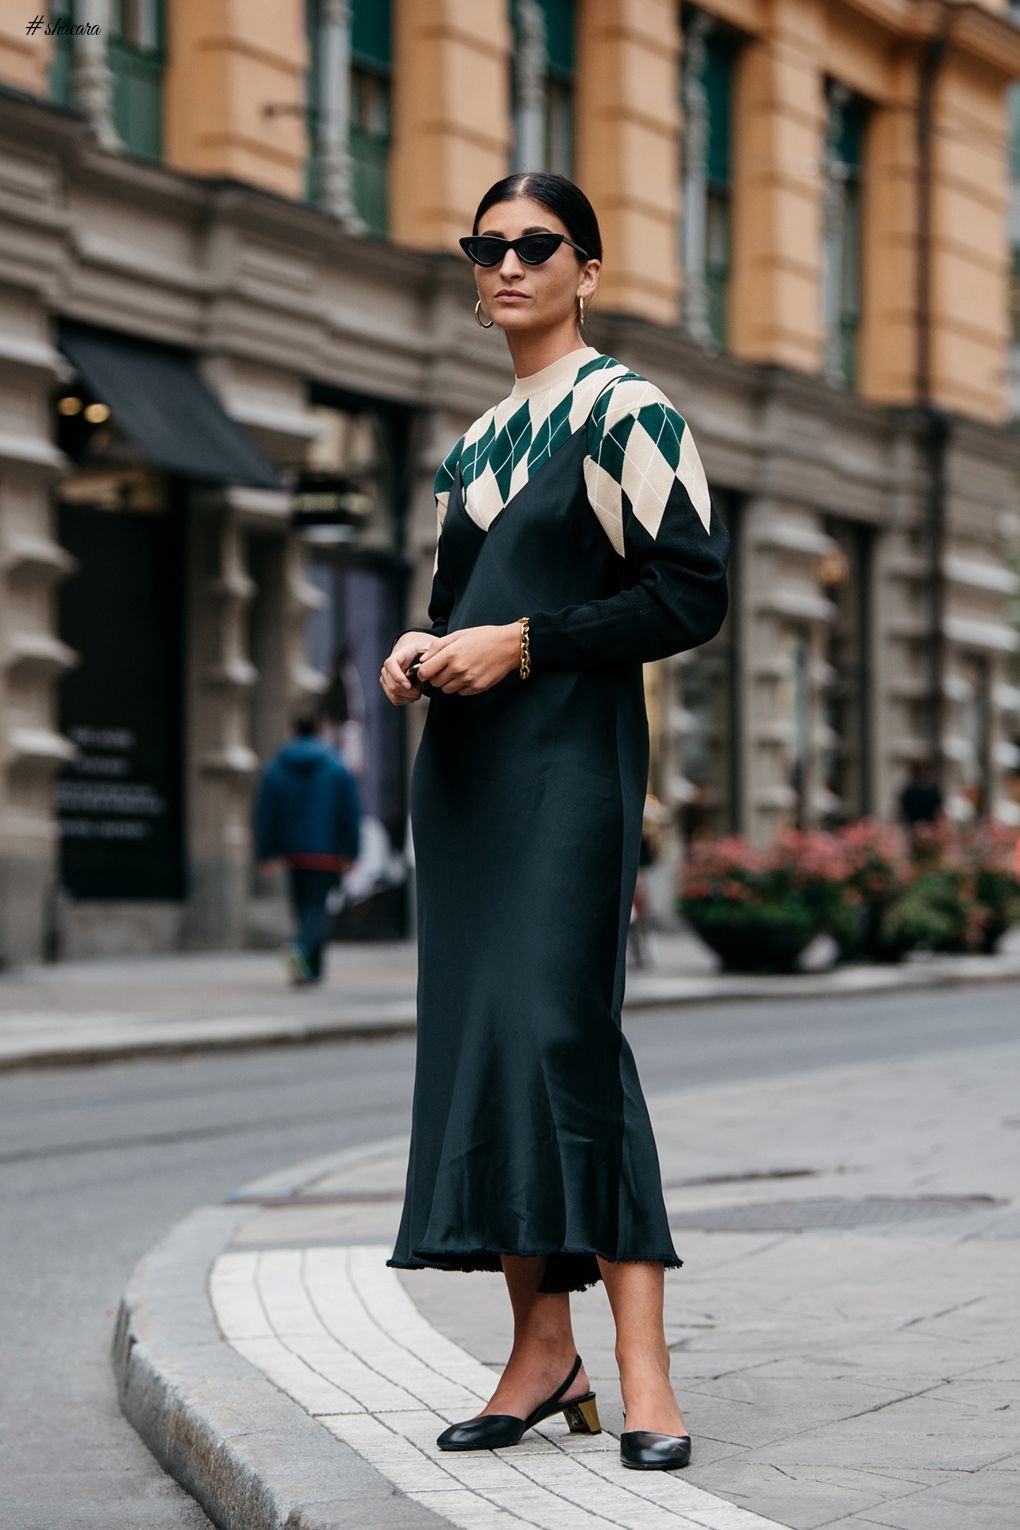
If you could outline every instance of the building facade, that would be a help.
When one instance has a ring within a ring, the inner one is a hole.
[[[655,890],[660,918],[671,918],[671,871],[684,836],[740,829],[763,841],[779,827],[889,813],[911,760],[934,760],[953,814],[1017,818],[1016,556],[1019,452],[1010,403],[1009,88],[1020,75],[1020,33],[1002,7],[907,0],[705,0],[280,0],[234,8],[185,0],[62,0],[34,32],[14,0],[0,0],[0,395],[0,958],[246,943],[278,928],[280,907],[252,875],[250,820],[256,773],[303,697],[322,696],[361,781],[368,827],[364,894],[398,889],[406,861],[406,778],[424,708],[389,709],[376,682],[391,633],[425,616],[434,550],[433,470],[451,442],[511,381],[503,340],[473,323],[474,281],[456,246],[484,189],[512,168],[551,167],[577,178],[600,213],[606,260],[584,338],[655,379],[690,422],[734,543],[732,614],[712,645],[646,668],[654,789],[675,825]]]

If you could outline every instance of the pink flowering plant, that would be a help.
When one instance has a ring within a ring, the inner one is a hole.
[[[946,823],[919,826],[911,835],[913,877],[889,909],[883,924],[890,938],[906,940],[910,945],[950,953],[993,951],[1004,932],[1020,918],[1020,882],[1016,831],[989,819],[958,830]]]
[[[714,841],[698,841],[690,847],[682,877],[679,904],[684,917],[718,955],[727,970],[791,970],[810,941],[825,928],[842,880],[842,853],[831,835],[788,830],[780,834],[768,850],[759,851],[738,835]]]
[[[871,818],[864,818],[838,831],[838,836],[846,857],[847,884],[858,893],[862,902],[882,905],[900,892],[910,878],[910,856],[907,837],[898,826]]]
[[[907,836],[897,825],[866,817],[841,829],[836,834],[845,855],[846,874],[840,907],[831,929],[844,958],[859,956],[882,959],[902,954],[905,948],[884,939],[883,914],[909,884],[913,873]]]
[[[685,919],[719,956],[726,970],[793,970],[803,950],[818,933],[832,934],[843,957],[897,961],[917,946],[938,951],[991,950],[1005,929],[1020,920],[1020,852],[1015,831],[987,821],[961,833],[941,824],[908,837],[895,826],[867,818],[834,833],[782,830],[768,849],[760,850],[738,835],[690,845],[680,881],[678,906]]]
[[[962,833],[959,852],[972,881],[974,900],[982,916],[982,925],[975,942],[982,949],[991,951],[1008,928],[1020,921],[1020,838],[1015,829],[993,820],[982,820]]]

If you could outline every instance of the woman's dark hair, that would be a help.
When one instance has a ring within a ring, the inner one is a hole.
[[[520,197],[528,197],[538,202],[555,214],[566,227],[570,237],[586,251],[588,258],[602,260],[602,241],[595,211],[583,191],[567,177],[555,173],[526,171],[513,174],[495,183],[482,198],[475,215],[472,233],[477,234],[481,220],[488,209],[498,203]],[[579,264],[584,258],[578,253]]]

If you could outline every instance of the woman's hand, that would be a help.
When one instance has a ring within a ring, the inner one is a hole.
[[[396,641],[380,672],[380,682],[389,701],[394,705],[405,705],[420,699],[423,693],[422,688],[407,679],[406,670],[417,654],[430,650],[438,640],[430,633],[410,632],[401,635]]]
[[[520,661],[520,623],[515,621],[504,625],[486,625],[462,629],[442,637],[431,639],[427,658],[422,660],[418,671],[419,677],[446,694],[475,695],[485,692],[518,666]]]

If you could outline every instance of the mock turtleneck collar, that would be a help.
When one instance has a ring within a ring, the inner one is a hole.
[[[529,398],[552,387],[570,382],[582,366],[597,358],[601,353],[595,348],[589,345],[569,352],[536,372],[515,379],[510,395],[515,398]]]

